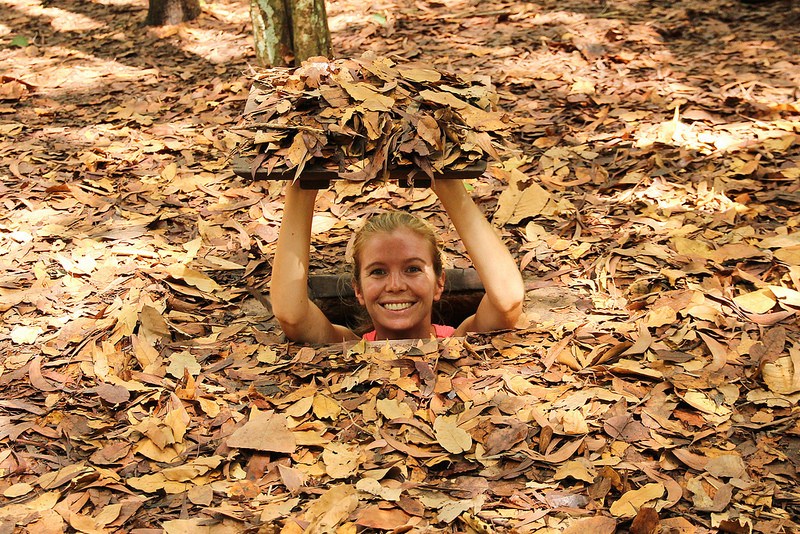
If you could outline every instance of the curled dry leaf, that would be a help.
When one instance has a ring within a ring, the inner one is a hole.
[[[768,362],[763,365],[762,370],[762,377],[768,388],[775,393],[784,394],[792,394],[800,391],[800,346],[796,345],[789,349],[789,356],[778,357],[774,362]]]
[[[41,371],[42,359],[39,355],[30,362],[28,372],[29,370],[29,377],[32,385],[36,388],[42,391],[49,392],[56,391],[62,388],[56,385],[44,378]]]

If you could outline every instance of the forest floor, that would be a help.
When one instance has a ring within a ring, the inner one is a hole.
[[[233,175],[230,156],[241,141],[235,133],[255,71],[247,1],[208,0],[198,20],[175,27],[145,28],[145,0],[0,0],[0,533],[23,532],[403,532],[786,533],[800,530],[800,33],[800,4],[786,0],[750,5],[728,0],[608,0],[327,2],[336,57],[357,57],[367,50],[460,73],[492,76],[502,109],[516,122],[503,158],[469,186],[518,259],[528,288],[525,323],[516,331],[434,342],[308,347],[287,343],[274,323],[266,294],[282,205],[281,182],[256,182]],[[412,210],[440,227],[450,267],[469,267],[463,249],[430,191],[383,185],[353,188],[338,182],[319,197],[312,256],[314,272],[344,272],[347,241],[366,215],[390,207]]]

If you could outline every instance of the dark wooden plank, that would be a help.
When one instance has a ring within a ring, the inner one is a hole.
[[[279,168],[269,172],[263,168],[258,169],[253,174],[252,169],[254,158],[235,156],[233,160],[233,169],[235,174],[244,178],[256,180],[291,180],[295,178],[296,169]],[[303,189],[320,189],[329,187],[329,181],[340,179],[338,171],[317,166],[309,166],[302,171],[299,180]],[[413,167],[399,167],[389,170],[389,179],[398,181],[399,185],[403,187],[429,187],[432,181],[420,170]],[[449,170],[445,173],[435,176],[435,179],[468,179],[480,177],[485,171],[487,165],[485,161],[478,161],[469,166],[459,169]],[[414,173],[413,179],[407,178]]]

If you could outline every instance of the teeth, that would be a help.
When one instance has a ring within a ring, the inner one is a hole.
[[[409,303],[387,303],[383,305],[385,308],[390,310],[395,311],[403,310],[408,308],[413,304]]]

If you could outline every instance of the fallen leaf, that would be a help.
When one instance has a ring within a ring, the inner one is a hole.
[[[234,448],[241,448],[282,453],[293,453],[296,448],[295,436],[288,428],[285,416],[271,411],[262,412],[253,407],[248,421],[245,425],[235,431],[226,441],[228,446]]]
[[[4,496],[10,499],[13,499],[27,494],[34,490],[34,487],[29,484],[25,483],[18,483],[10,486],[6,488],[3,492],[3,496]]]
[[[472,439],[469,433],[458,427],[455,417],[447,416],[439,416],[434,420],[433,428],[436,438],[440,445],[446,450],[452,454],[458,454],[468,451],[472,448]]]
[[[322,454],[322,458],[325,464],[325,469],[328,475],[334,479],[340,479],[347,478],[355,473],[359,465],[361,459],[361,455],[357,447],[343,443],[329,443],[324,448]]]
[[[712,475],[719,478],[723,477],[730,478],[746,478],[746,466],[741,456],[737,454],[722,454],[722,455],[709,459],[705,466],[705,470]]]
[[[325,418],[335,420],[341,412],[341,408],[336,401],[325,395],[318,394],[314,396],[312,405],[315,416],[321,419]]]
[[[105,383],[103,383],[94,388],[100,398],[109,403],[114,405],[126,402],[130,399],[130,391],[124,387]]]
[[[739,295],[733,298],[734,303],[742,309],[751,313],[761,314],[766,313],[774,308],[777,303],[774,294],[767,288]]]
[[[170,356],[169,361],[170,362],[167,368],[167,373],[176,378],[183,378],[185,372],[187,372],[193,376],[197,376],[201,372],[201,367],[194,355],[187,351],[180,351]]]
[[[304,532],[308,534],[326,534],[335,531],[335,527],[344,521],[356,508],[359,502],[356,491],[352,486],[340,485],[329,489],[317,499],[311,502],[305,511],[304,516],[309,523]]]
[[[636,490],[632,490],[625,493],[610,506],[609,510],[615,517],[630,518],[635,517],[639,509],[651,502],[662,497],[665,491],[664,485],[658,483],[650,483]]]
[[[33,386],[41,391],[50,392],[59,390],[61,388],[44,378],[41,371],[42,360],[41,356],[36,356],[30,363],[28,368],[30,381]]]
[[[588,518],[579,519],[562,531],[562,534],[584,534],[588,533],[597,534],[614,534],[617,530],[617,523],[614,518],[603,516],[596,516]]]
[[[631,534],[658,534],[660,527],[660,518],[656,509],[649,507],[644,507],[639,509],[631,524],[630,530]]]
[[[36,342],[40,335],[44,333],[43,329],[37,326],[16,325],[12,329],[10,334],[12,342],[16,344],[32,344]]]
[[[411,517],[403,511],[397,508],[383,509],[376,505],[372,505],[362,510],[355,521],[356,524],[362,527],[384,530],[394,530],[406,525]]]
[[[211,293],[222,289],[215,281],[203,273],[190,268],[183,264],[176,263],[167,267],[167,272],[175,279],[181,280],[205,293]]]

